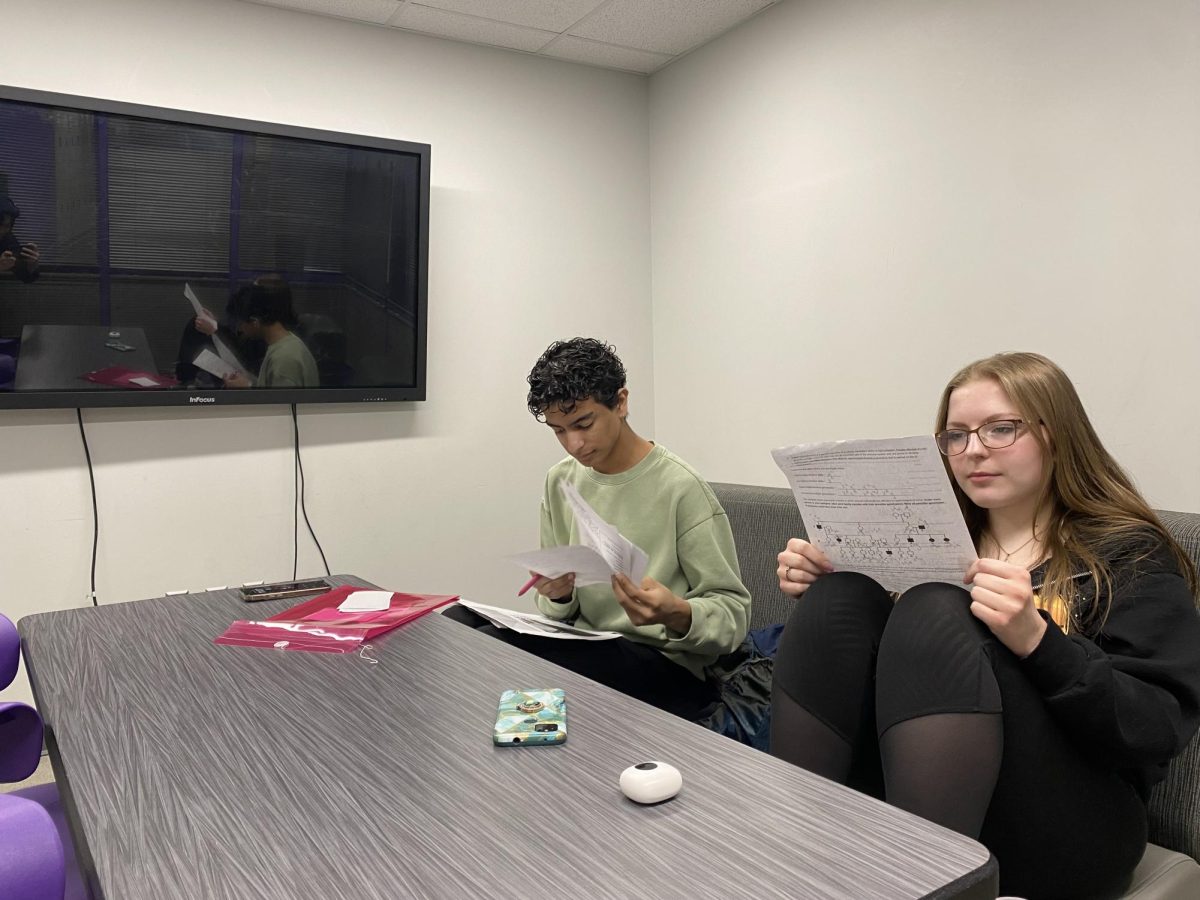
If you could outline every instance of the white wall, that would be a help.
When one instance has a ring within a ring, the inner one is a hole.
[[[659,436],[713,479],[784,485],[767,451],[774,446],[802,441],[909,434],[930,430],[937,396],[950,375],[965,362],[1002,350],[1026,349],[1046,353],[1071,374],[1102,437],[1155,505],[1200,511],[1200,403],[1200,272],[1195,263],[1200,242],[1200,104],[1200,5],[1193,0],[1054,0],[788,0],[650,78],[655,395]]]
[[[433,145],[429,402],[384,408],[302,407],[310,511],[333,566],[400,589],[457,592],[505,603],[514,580],[498,557],[535,541],[535,501],[558,446],[523,413],[523,375],[550,339],[584,332],[614,340],[630,368],[635,422],[716,479],[782,485],[767,450],[790,441],[923,432],[944,379],[962,363],[1002,348],[1047,352],[1073,375],[1100,431],[1156,505],[1200,510],[1200,425],[1193,393],[1200,381],[1198,274],[1192,259],[1200,242],[1200,106],[1200,8],[1194,0],[1133,4],[1117,0],[788,0],[650,78],[639,78],[225,0],[42,0],[23,9],[29,37],[5,47],[0,80],[19,86],[428,142]],[[98,586],[102,603],[291,573],[290,423],[282,407],[252,410],[87,411],[102,514]],[[87,589],[91,512],[73,412],[0,413],[0,491],[9,514],[0,559],[7,615],[78,605]],[[300,572],[317,573],[320,562],[305,541]]]
[[[300,418],[310,516],[335,572],[352,572],[395,589],[455,593],[504,604],[523,578],[502,556],[537,544],[537,504],[545,469],[562,455],[551,434],[524,411],[525,375],[549,341],[583,332],[615,342],[631,372],[635,421],[653,432],[649,275],[647,88],[643,78],[226,0],[41,0],[21,10],[23,38],[4,49],[0,80],[10,85],[430,143],[432,147],[428,402],[377,408],[302,406]],[[85,410],[99,494],[101,529],[97,578],[100,603],[134,600],[170,590],[291,577],[291,421],[285,407],[164,411]],[[82,604],[88,585],[92,511],[74,411],[0,412],[0,491],[7,519],[0,547],[1,611],[12,617]],[[322,569],[304,534],[300,571],[311,576]],[[5,693],[5,699],[29,697],[23,681]]]

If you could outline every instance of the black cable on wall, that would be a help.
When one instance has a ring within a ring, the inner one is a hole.
[[[291,408],[294,430],[295,473],[298,477],[299,491],[298,489],[299,508],[302,513],[309,533],[320,554],[327,576],[332,575],[322,547],[314,531],[308,516],[305,503],[305,482],[300,450],[300,442],[296,404],[292,403]],[[297,577],[298,557],[298,522],[295,518],[295,503],[294,505],[294,555],[293,580]]]
[[[96,573],[98,538],[98,508],[93,466],[83,421],[81,408],[76,408],[77,418],[88,470],[90,484],[93,519],[93,536],[90,573],[90,595],[93,606],[98,606],[98,602],[96,590]]]
[[[293,581],[298,577],[298,531],[299,517],[302,513],[308,531],[320,555],[327,576],[332,574],[323,549],[315,533],[306,509],[305,482],[300,446],[297,409],[295,404],[291,404],[294,440],[294,486],[293,509]],[[93,536],[90,567],[90,596],[93,606],[98,606],[96,586],[96,574],[99,530],[98,507],[94,470],[81,409],[76,407],[77,420],[88,471],[93,518]]]

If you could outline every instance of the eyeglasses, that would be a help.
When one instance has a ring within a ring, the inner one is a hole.
[[[942,455],[951,456],[958,455],[967,449],[972,434],[976,434],[984,447],[993,450],[1006,448],[1013,445],[1024,429],[1024,421],[1017,419],[1003,419],[990,422],[971,430],[955,429],[944,430],[935,435],[935,440]]]

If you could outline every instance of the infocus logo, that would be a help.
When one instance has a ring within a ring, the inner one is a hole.
[[[193,396],[189,398],[189,403],[195,404],[196,403],[215,403],[215,397]]]

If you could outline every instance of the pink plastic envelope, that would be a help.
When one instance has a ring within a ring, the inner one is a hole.
[[[313,622],[284,622],[237,620],[213,643],[229,645],[257,647],[272,649],[335,653],[347,653],[356,651],[364,641],[364,630],[360,627],[342,627]]]
[[[342,612],[337,608],[349,595],[364,588],[343,586],[307,600],[264,621],[238,620],[213,642],[220,644],[261,647],[274,649],[340,653],[353,652],[364,642],[458,599],[457,595],[427,595],[393,592],[389,609],[380,611]]]

